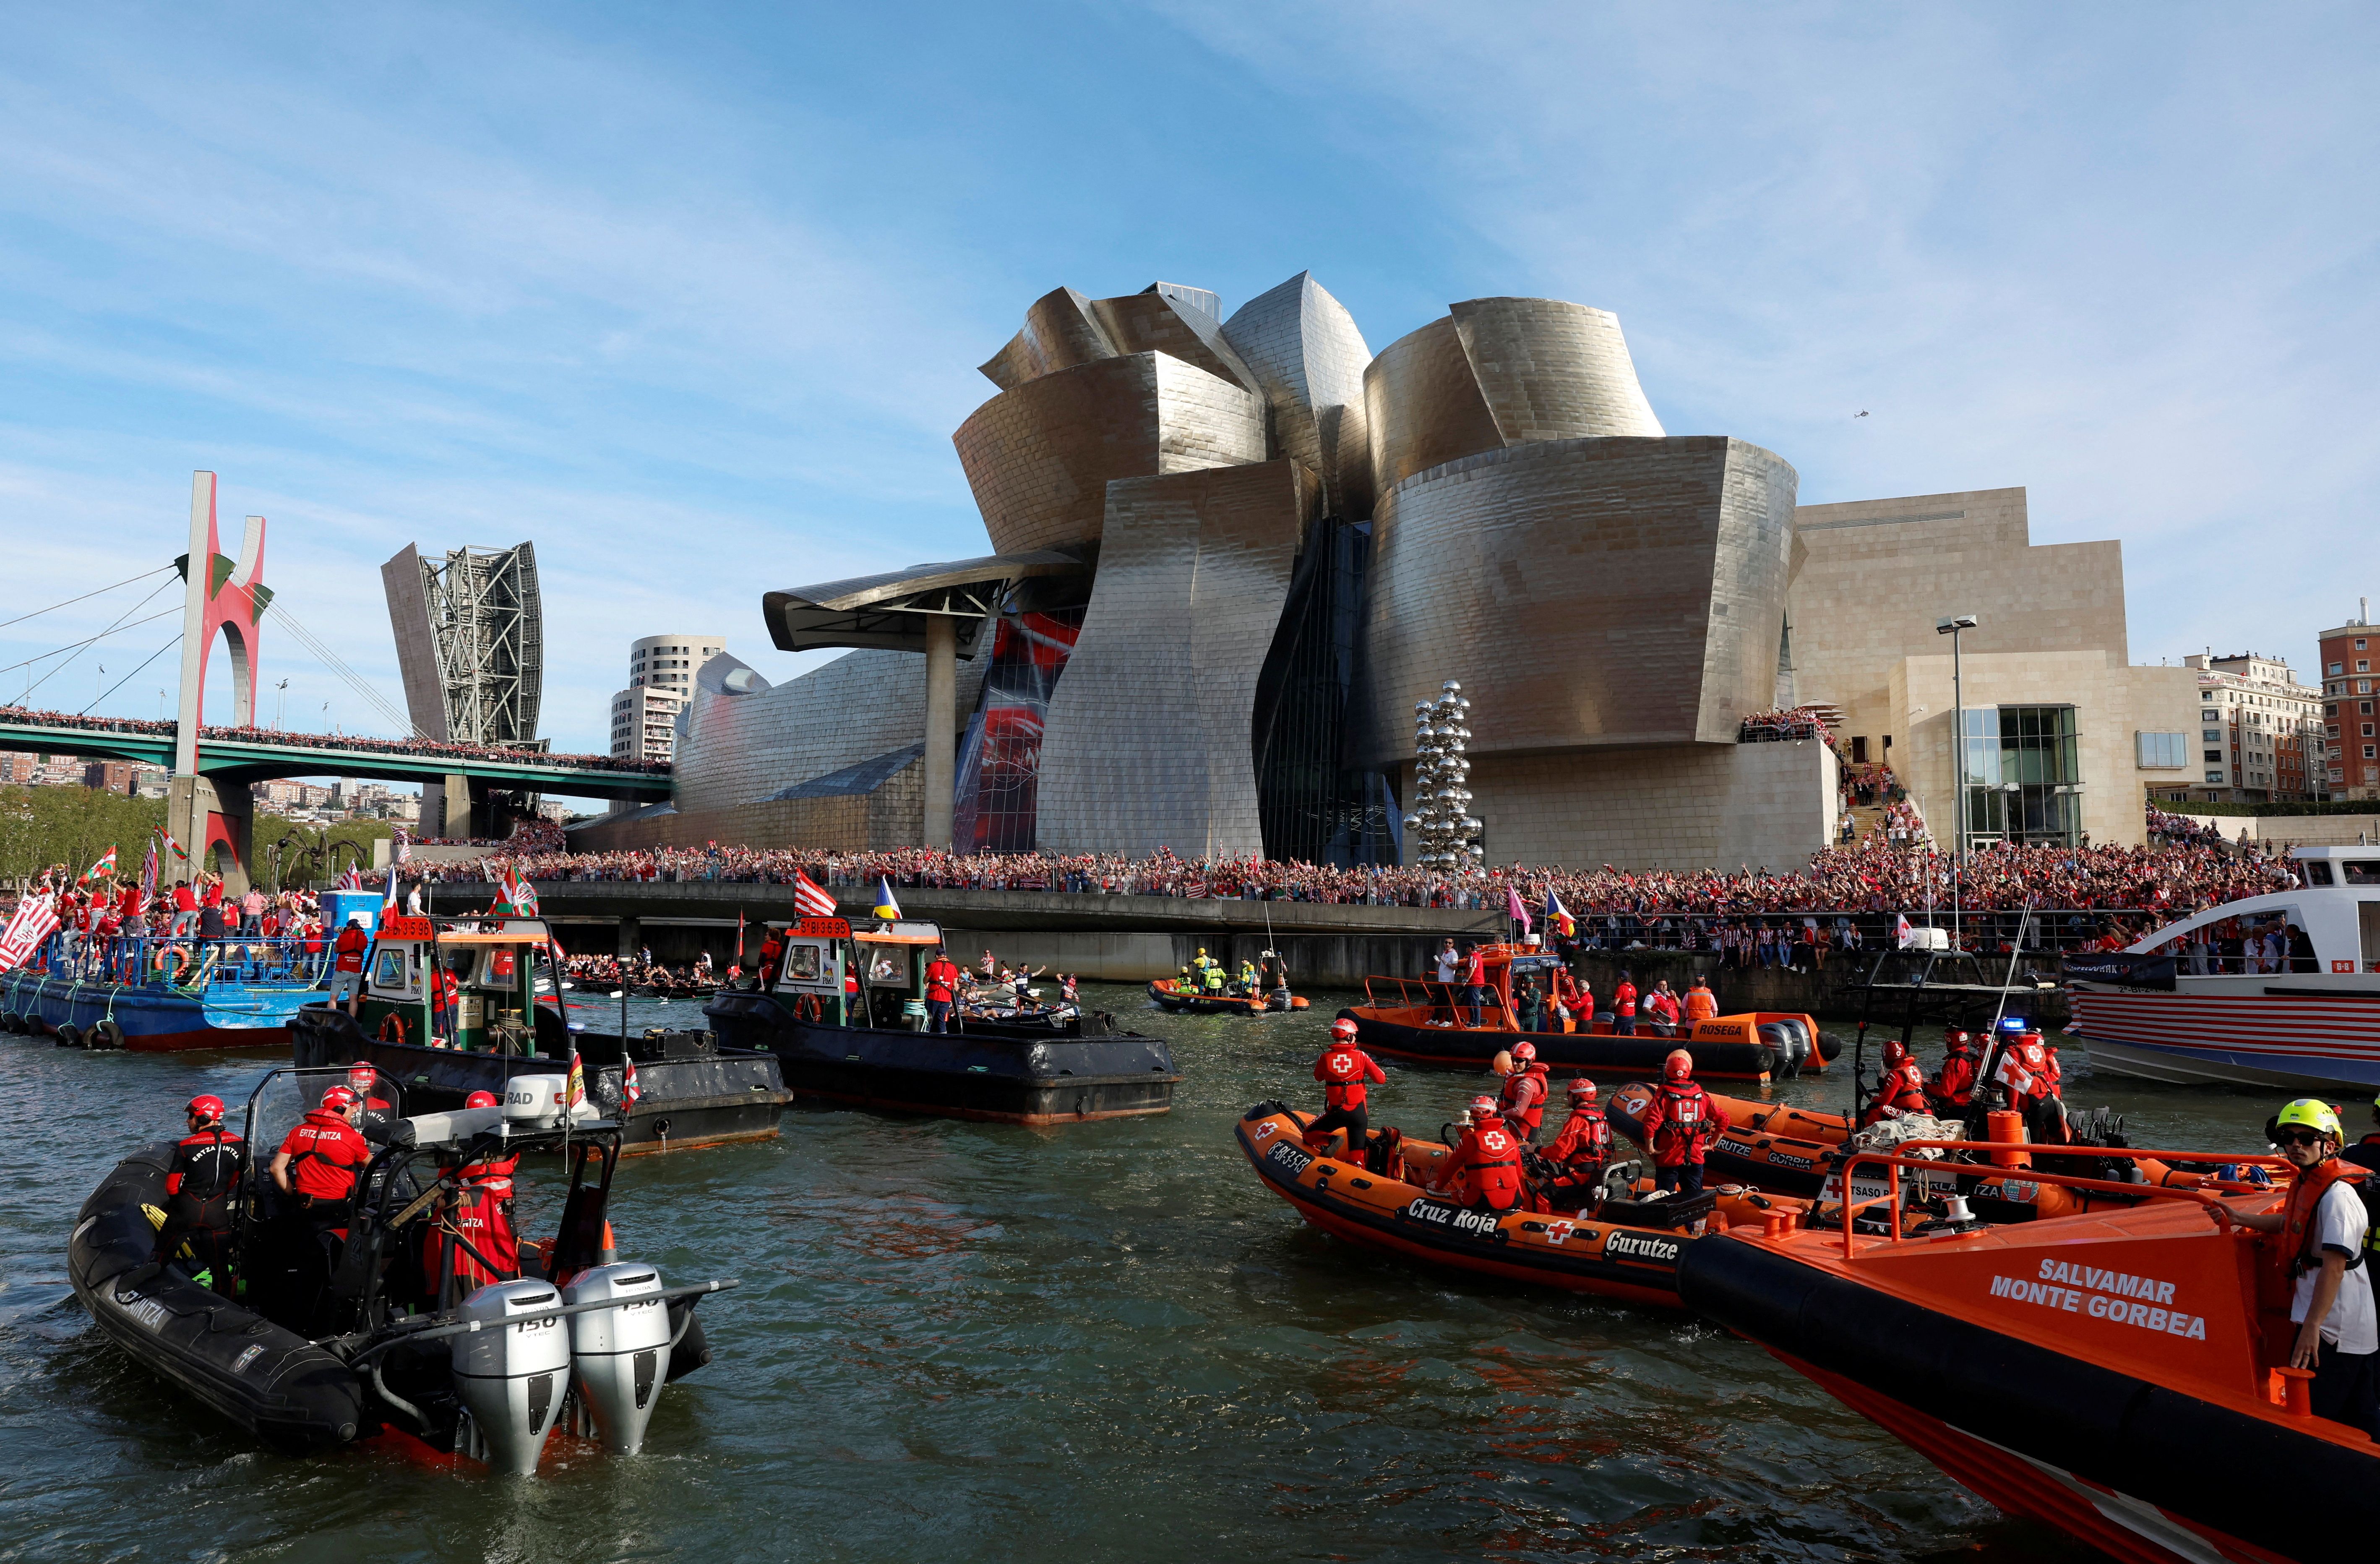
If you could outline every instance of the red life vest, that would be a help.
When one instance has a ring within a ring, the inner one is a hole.
[[[516,1158],[466,1168],[453,1204],[425,1235],[422,1261],[426,1277],[442,1277],[448,1252],[452,1252],[457,1298],[492,1282],[514,1279],[518,1276],[518,1240],[512,1220],[512,1170]]]
[[[1532,1063],[1505,1080],[1500,1094],[1504,1118],[1534,1131],[1541,1124],[1545,1103],[1548,1093],[1548,1068],[1541,1063]]]
[[[1483,1202],[1493,1209],[1507,1210],[1517,1204],[1522,1195],[1520,1143],[1500,1122],[1492,1119],[1475,1127],[1460,1144],[1453,1158],[1458,1199]]]
[[[370,1160],[371,1147],[341,1115],[329,1109],[310,1110],[285,1140],[279,1150],[290,1155],[288,1173],[294,1192],[318,1200],[344,1200],[350,1194],[357,1176]]]
[[[1598,1108],[1583,1106],[1572,1111],[1547,1155],[1556,1165],[1573,1169],[1598,1167],[1609,1159],[1610,1128],[1603,1113]]]
[[[1960,1048],[1947,1055],[1933,1088],[1933,1094],[1953,1106],[1965,1107],[1971,1105],[1975,1079],[1976,1060],[1971,1053]]]
[[[1665,1080],[1656,1086],[1645,1116],[1649,1127],[1657,1166],[1672,1167],[1704,1163],[1706,1140],[1725,1129],[1725,1118],[1699,1084],[1690,1080],[1682,1083]]]
[[[1387,1077],[1376,1061],[1352,1043],[1334,1042],[1318,1058],[1313,1071],[1316,1080],[1325,1082],[1325,1105],[1331,1109],[1352,1110],[1366,1107],[1368,1094],[1366,1081],[1385,1082]]]
[[[361,929],[350,926],[340,933],[334,947],[336,956],[334,970],[343,972],[361,972],[369,938]]]

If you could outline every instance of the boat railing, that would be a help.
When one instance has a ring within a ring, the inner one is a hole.
[[[54,936],[44,967],[51,976],[75,982],[142,985],[157,984],[191,991],[220,984],[285,984],[320,982],[332,958],[325,944],[291,936],[228,935],[218,938],[152,935],[87,937],[60,935]]]
[[[1464,996],[1465,984],[1375,974],[1363,980],[1366,1008],[1423,1010],[1428,1024],[1467,1025],[1473,1007]],[[1512,1030],[1516,1028],[1494,985],[1481,984],[1479,1008],[1482,1028]],[[1375,984],[1395,987],[1394,999],[1385,998],[1373,988]]]
[[[2182,1200],[2205,1207],[2227,1234],[2235,1227],[2231,1210],[2207,1186],[2236,1194],[2274,1193],[2273,1187],[2209,1179],[2208,1184],[2190,1188],[2118,1181],[2041,1170],[2029,1163],[2033,1155],[2072,1155],[2097,1158],[2204,1163],[2216,1160],[2220,1166],[2260,1166],[2287,1170],[2290,1165],[2282,1157],[2266,1154],[2212,1156],[2206,1152],[2105,1147],[2067,1147],[2023,1142],[1912,1140],[1900,1142],[1894,1151],[1852,1152],[1840,1169],[1846,1198],[1840,1211],[1844,1259],[1853,1258],[1854,1220],[1859,1213],[1880,1204],[1889,1206],[1889,1240],[1873,1240],[1867,1248],[1904,1243],[1900,1179],[1888,1175],[1894,1187],[1886,1193],[1855,1201],[1850,1198],[1856,1167],[1870,1165],[1930,1173],[2018,1180],[2095,1192]],[[1919,1150],[1978,1151],[2029,1160],[1977,1164],[1953,1163],[1907,1155]]]

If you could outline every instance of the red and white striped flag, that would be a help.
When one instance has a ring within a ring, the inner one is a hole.
[[[832,895],[808,878],[805,872],[796,870],[794,891],[796,908],[804,916],[829,917],[836,915],[836,902]]]
[[[45,895],[30,894],[22,898],[4,932],[0,932],[0,971],[11,971],[24,963],[60,925],[51,899]]]

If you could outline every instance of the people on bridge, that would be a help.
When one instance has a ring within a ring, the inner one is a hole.
[[[225,1106],[218,1096],[204,1094],[190,1100],[186,1109],[186,1135],[176,1143],[165,1181],[166,1205],[154,1252],[155,1260],[180,1264],[195,1280],[228,1297],[234,1293],[233,1247],[249,1160],[245,1142],[225,1127]]]
[[[1344,1132],[1344,1155],[1352,1156],[1362,1152],[1368,1135],[1368,1085],[1386,1083],[1387,1077],[1378,1063],[1358,1046],[1356,1021],[1342,1016],[1332,1022],[1330,1041],[1314,1067],[1314,1079],[1324,1083],[1325,1111],[1307,1125],[1304,1138],[1306,1147],[1325,1155],[1333,1136]]]
[[[1655,1159],[1658,1188],[1691,1195],[1700,1192],[1708,1142],[1726,1131],[1730,1118],[1692,1078],[1693,1057],[1685,1049],[1676,1049],[1666,1057],[1662,1081],[1655,1086],[1640,1121]]]
[[[1599,1106],[1596,1085],[1583,1075],[1568,1081],[1569,1118],[1542,1158],[1550,1175],[1539,1191],[1548,1210],[1582,1210],[1597,1196],[1610,1155],[1611,1141],[1609,1124]]]
[[[1500,1114],[1522,1143],[1533,1143],[1539,1133],[1544,1108],[1549,1094],[1548,1067],[1539,1061],[1535,1045],[1524,1040],[1514,1045],[1509,1054],[1511,1066],[1499,1094]]]
[[[1517,1209],[1524,1197],[1522,1146],[1500,1118],[1496,1099],[1483,1095],[1474,1098],[1469,1114],[1469,1128],[1448,1159],[1438,1189],[1472,1209],[1494,1214]]]

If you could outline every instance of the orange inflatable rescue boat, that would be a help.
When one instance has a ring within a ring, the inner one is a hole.
[[[1363,1161],[1317,1155],[1301,1142],[1311,1116],[1269,1101],[1249,1108],[1236,1127],[1236,1142],[1263,1181],[1313,1225],[1344,1240],[1384,1253],[1516,1281],[1656,1305],[1677,1306],[1674,1275],[1679,1256],[1704,1235],[1739,1223],[1757,1227],[1805,1204],[1741,1190],[1706,1188],[1699,1197],[1651,1197],[1651,1181],[1633,1179],[1634,1164],[1619,1164],[1606,1181],[1606,1196],[1574,1214],[1518,1210],[1499,1215],[1471,1211],[1423,1186],[1451,1153],[1444,1143],[1400,1139],[1399,1167],[1378,1170]],[[1376,1132],[1374,1158],[1390,1143],[1386,1132]]]
[[[2271,1209],[2280,1191],[2232,1184],[2194,1191],[2034,1173],[2076,1198],[2103,1191],[2135,1195],[2133,1206],[1994,1228],[1966,1219],[1893,1227],[1889,1236],[1739,1228],[1684,1246],[1677,1280],[1686,1304],[1758,1343],[2004,1511],[2032,1517],[2131,1564],[2268,1564],[2367,1558],[2380,1531],[2380,1448],[2361,1430],[2311,1415],[2307,1372],[2282,1367],[2293,1329],[2264,1330],[2259,1302],[2288,1298],[2266,1238],[2232,1222],[2231,1212]],[[1917,1159],[1854,1155],[1852,1179],[1889,1182]],[[2176,1153],[2104,1152],[2102,1156],[2272,1166],[2274,1157],[2204,1158]]]

